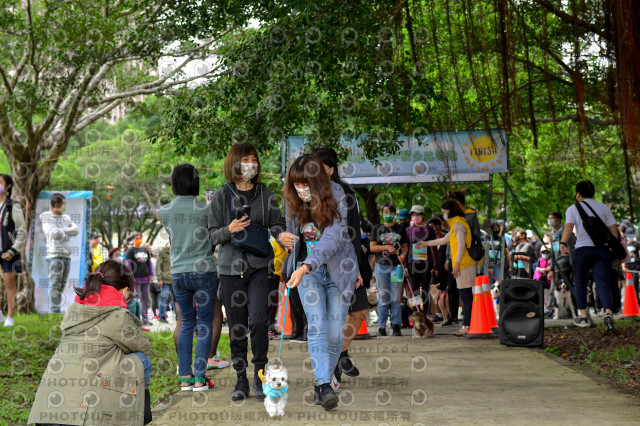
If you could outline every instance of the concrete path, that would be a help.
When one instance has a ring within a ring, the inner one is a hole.
[[[454,329],[436,326],[437,336],[432,339],[414,339],[406,329],[404,337],[386,337],[354,342],[350,351],[361,374],[357,379],[344,376],[340,394],[341,406],[328,412],[313,404],[313,378],[306,343],[284,342],[283,357],[289,372],[289,396],[285,417],[271,420],[266,414],[263,404],[252,396],[246,401],[238,403],[230,402],[229,395],[235,384],[235,372],[230,368],[215,372],[216,389],[208,392],[178,392],[165,404],[154,408],[154,425],[203,425],[224,424],[247,425],[255,424],[310,425],[353,425],[492,424],[619,425],[640,423],[640,400],[623,395],[610,387],[555,360],[540,350],[501,346],[497,340],[472,340],[449,335]],[[273,340],[270,347],[270,356],[277,353],[279,341]]]

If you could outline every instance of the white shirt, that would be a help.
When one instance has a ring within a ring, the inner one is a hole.
[[[44,233],[46,238],[46,258],[61,257],[65,257],[70,258],[72,253],[72,248],[69,241],[72,236],[78,235],[79,229],[77,225],[71,220],[69,216],[65,214],[59,215],[54,214],[50,211],[44,211],[40,216]]]
[[[582,219],[575,205],[571,205],[566,211],[566,224],[573,224],[575,228],[577,240],[575,246],[576,249],[582,247],[594,247],[595,245],[584,228],[582,223]],[[580,203],[582,207],[588,216],[594,216],[592,211],[584,203],[588,204],[597,214],[604,223],[608,227],[617,223],[611,211],[607,205],[592,199],[588,199]]]

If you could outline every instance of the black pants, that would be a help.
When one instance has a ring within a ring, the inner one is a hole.
[[[154,283],[150,283],[149,288],[149,292],[151,299],[151,305],[154,317],[158,315],[158,311],[159,305],[158,303],[161,290],[158,285]]]
[[[290,289],[289,299],[291,312],[292,330],[292,336],[295,337],[302,335],[307,326],[307,320],[297,287]]]
[[[270,279],[269,297],[268,304],[268,311],[269,315],[268,322],[269,328],[273,327],[276,323],[276,320],[279,302],[279,292],[278,294],[280,279],[280,275],[273,274]]]
[[[463,303],[463,313],[464,317],[463,326],[470,326],[472,311],[472,305],[473,299],[472,288],[465,288],[458,290]]]
[[[238,375],[246,374],[248,341],[247,336],[247,328],[250,329],[251,344],[253,357],[251,361],[254,365],[255,374],[269,362],[267,357],[269,340],[268,335],[268,299],[271,284],[268,277],[267,268],[261,269],[250,269],[241,276],[220,275],[221,290],[229,326],[230,346],[233,365]]]
[[[611,279],[610,283],[612,295],[612,301],[613,303],[612,308],[612,312],[616,313],[620,312],[622,306],[621,303],[621,290],[619,286],[619,276],[618,269],[611,268]]]
[[[457,283],[455,278],[453,278],[452,269],[449,270],[447,290],[449,300],[450,310],[450,318],[458,320],[459,300],[459,292],[457,287]],[[450,263],[450,268],[451,268],[451,261]]]
[[[409,268],[411,285],[414,296],[420,294],[423,302],[424,311],[427,315],[430,311],[430,291],[429,287],[431,279],[432,264],[425,262],[415,262],[410,264],[410,270]],[[422,289],[420,293],[420,288]]]

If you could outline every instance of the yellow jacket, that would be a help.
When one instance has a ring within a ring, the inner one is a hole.
[[[104,262],[104,257],[102,252],[99,247],[100,246],[96,246],[98,247],[92,248],[92,273],[96,271],[97,266]]]
[[[285,250],[281,246],[273,237],[270,237],[270,242],[272,246],[274,254],[274,273],[282,278],[282,270],[283,264],[287,254]]]
[[[465,247],[464,253],[460,265],[461,270],[473,265],[477,262],[470,257],[467,249],[471,244],[471,231],[464,217],[458,216],[451,218],[447,221],[450,227],[450,242],[452,266],[455,267],[457,263],[458,243],[458,237],[455,232],[454,229],[455,224],[460,223],[465,228],[466,234],[464,243]]]

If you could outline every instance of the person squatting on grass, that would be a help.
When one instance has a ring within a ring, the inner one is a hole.
[[[328,410],[338,406],[338,398],[330,384],[340,355],[343,342],[346,317],[359,273],[357,257],[350,239],[347,227],[347,202],[343,188],[337,183],[331,181],[318,157],[306,154],[297,158],[290,167],[285,184],[284,192],[287,205],[286,232],[280,235],[279,240],[291,251],[295,247],[295,266],[292,254],[286,259],[285,268],[291,275],[287,283],[288,287],[298,287],[308,322],[308,346],[316,382],[315,389],[315,403]]]
[[[150,397],[147,387],[152,368],[149,358],[152,349],[149,340],[141,328],[142,322],[127,310],[126,300],[133,297],[134,285],[132,272],[123,264],[109,260],[97,266],[95,272],[89,275],[83,288],[76,288],[75,302],[66,310],[60,326],[62,337],[54,355],[50,360],[39,385],[27,424],[97,424],[143,425],[146,417],[150,417]]]

